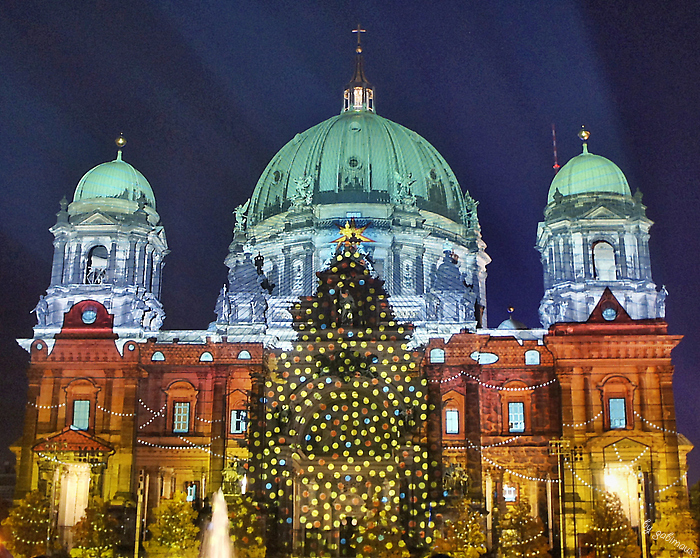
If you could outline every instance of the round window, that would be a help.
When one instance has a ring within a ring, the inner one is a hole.
[[[351,157],[348,161],[348,165],[352,168],[357,168],[359,165],[359,160],[355,157]]]
[[[93,308],[89,307],[83,311],[81,318],[84,324],[88,325],[92,324],[96,321],[97,315],[97,310]]]
[[[131,344],[130,343],[127,347],[129,351],[134,351],[135,349],[135,345]]]
[[[607,307],[602,310],[602,315],[605,320],[609,321],[613,321],[617,316],[617,311],[615,308],[611,307]]]

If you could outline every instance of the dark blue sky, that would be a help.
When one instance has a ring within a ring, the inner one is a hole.
[[[204,328],[213,318],[214,302],[227,273],[223,262],[232,234],[232,210],[251,194],[258,177],[273,154],[296,134],[340,111],[342,89],[352,73],[354,25],[363,24],[367,75],[376,88],[377,112],[421,134],[443,154],[461,183],[480,203],[480,221],[491,258],[487,287],[489,323],[498,325],[512,304],[519,320],[536,327],[538,302],[542,294],[542,268],[533,245],[552,176],[551,123],[557,123],[560,163],[581,152],[576,133],[583,123],[591,129],[590,151],[613,159],[643,194],[653,226],[651,242],[654,280],[669,289],[667,315],[671,332],[687,335],[675,353],[675,389],[679,429],[700,444],[699,388],[695,373],[700,356],[698,250],[699,239],[700,81],[700,9],[697,2],[535,0],[403,2],[376,1],[292,2],[61,1],[5,0],[0,17],[0,242],[0,366],[1,445],[19,437],[23,409],[25,356],[12,339],[31,335],[31,310],[49,282],[53,224],[61,196],[70,197],[80,177],[95,165],[115,157],[114,138],[123,131],[128,141],[123,157],[141,171],[152,184],[171,250],[165,270],[163,298],[167,313],[166,328]],[[693,481],[700,475],[700,455],[691,457]]]

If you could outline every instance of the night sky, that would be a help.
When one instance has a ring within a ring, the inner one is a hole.
[[[115,158],[114,140],[122,131],[128,141],[123,158],[145,174],[153,188],[170,247],[162,288],[168,329],[207,327],[227,270],[223,263],[232,235],[233,209],[249,197],[268,160],[294,135],[340,112],[343,87],[351,78],[355,37],[350,31],[360,22],[367,31],[363,38],[367,76],[375,87],[377,113],[418,132],[441,152],[462,184],[478,201],[483,236],[493,261],[487,271],[488,320],[493,327],[507,317],[507,306],[514,305],[516,318],[535,328],[542,289],[542,268],[534,244],[552,176],[551,124],[556,124],[561,165],[581,151],[576,133],[583,123],[591,130],[590,151],[615,161],[627,176],[633,191],[640,188],[654,224],[650,240],[654,281],[668,287],[667,317],[672,333],[686,336],[674,353],[676,406],[679,430],[700,445],[700,390],[695,377],[700,358],[698,245],[700,240],[698,173],[700,158],[700,4],[696,1],[614,1],[598,2],[515,0],[266,2],[86,1],[3,0],[0,10],[0,420],[0,447],[19,438],[24,409],[26,355],[12,340],[30,336],[35,317],[29,313],[49,284],[53,225],[63,194],[70,199],[81,176],[93,166]],[[691,482],[700,477],[700,449],[691,454]]]

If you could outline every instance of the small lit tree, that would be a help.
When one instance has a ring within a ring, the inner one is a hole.
[[[445,520],[445,527],[443,532],[436,541],[433,550],[437,552],[449,554],[455,558],[477,558],[487,550],[485,545],[486,539],[483,531],[481,514],[471,508],[471,503],[468,499],[462,498],[452,508],[452,519]]]
[[[146,544],[146,548],[149,554],[164,555],[168,556],[172,555],[181,558],[193,557],[197,555],[199,543],[197,539],[199,528],[195,524],[198,515],[186,499],[186,495],[178,490],[170,500],[161,500],[160,504],[154,511],[154,516],[149,528],[151,539]]]
[[[621,502],[618,496],[604,491],[601,501],[594,508],[592,514],[592,529],[591,536],[597,558],[636,558],[640,556],[641,550],[637,543],[637,537],[623,511]]]
[[[238,558],[261,558],[265,557],[264,532],[264,526],[261,514],[249,494],[234,494],[228,508],[231,521],[231,533]]]
[[[536,558],[548,556],[548,542],[544,535],[544,527],[539,517],[531,517],[530,506],[524,502],[520,502],[508,507],[508,511],[504,514],[502,524],[502,532],[500,540],[501,553],[504,558]]]
[[[29,493],[10,511],[9,515],[2,523],[6,535],[5,546],[16,558],[28,558],[32,556],[44,554],[53,547],[52,533],[50,533],[50,508],[48,499],[36,490]]]
[[[409,554],[403,535],[397,524],[397,516],[393,514],[393,511],[379,501],[374,501],[368,515],[358,526],[358,535],[356,539],[357,558],[407,558]]]
[[[116,519],[109,514],[108,505],[101,499],[95,497],[89,504],[82,519],[73,527],[74,544],[80,556],[86,558],[103,558],[112,556],[115,548],[119,542],[118,523]]]
[[[679,491],[674,491],[663,498],[656,506],[658,517],[652,527],[648,521],[645,525],[647,534],[651,536],[652,542],[651,550],[652,556],[660,558],[681,558],[685,556],[696,556],[698,552],[697,538],[698,534],[698,525],[687,505],[684,495]]]

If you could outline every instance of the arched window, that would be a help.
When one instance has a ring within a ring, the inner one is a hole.
[[[293,280],[292,287],[292,294],[297,295],[303,295],[303,280],[304,266],[302,260],[295,260],[292,265]]]
[[[161,351],[157,351],[152,354],[151,359],[152,361],[156,362],[161,361],[165,361],[165,356]]]
[[[524,356],[526,365],[539,365],[541,361],[539,351],[533,349],[526,351]]]
[[[194,431],[194,417],[196,406],[198,392],[190,382],[182,381],[177,381],[170,385],[166,391],[168,399],[168,422],[171,429],[174,434],[182,434]]]
[[[615,254],[614,248],[607,242],[603,241],[598,241],[593,244],[593,256],[594,278],[603,281],[612,281],[617,279],[616,271]]]
[[[445,353],[444,349],[438,348],[433,348],[430,352],[430,362],[434,364],[441,363],[445,363]]]
[[[248,350],[244,350],[240,351],[237,357],[240,360],[249,360],[251,359],[251,355]]]
[[[604,412],[604,422],[605,428],[610,430],[617,429],[627,429],[632,428],[633,408],[633,398],[635,386],[626,378],[621,376],[614,376],[604,381],[602,385],[598,386],[602,396]]]
[[[105,246],[99,245],[93,247],[88,253],[85,278],[85,284],[102,284],[106,277],[106,273],[109,259],[109,255]]]
[[[503,434],[522,434],[531,432],[531,401],[532,393],[524,382],[518,380],[514,380],[504,384],[505,390],[501,391],[502,416]]]
[[[200,362],[213,362],[213,357],[212,353],[207,351],[207,352],[202,353],[200,357]]]
[[[90,380],[84,379],[73,380],[66,388],[65,387],[68,413],[67,414],[68,424],[72,430],[76,430],[87,431],[92,429],[94,425],[94,415],[98,389]]]
[[[442,419],[443,423],[443,435],[448,436],[464,436],[464,417],[463,413],[465,408],[463,395],[453,390],[442,395],[443,413]]]

